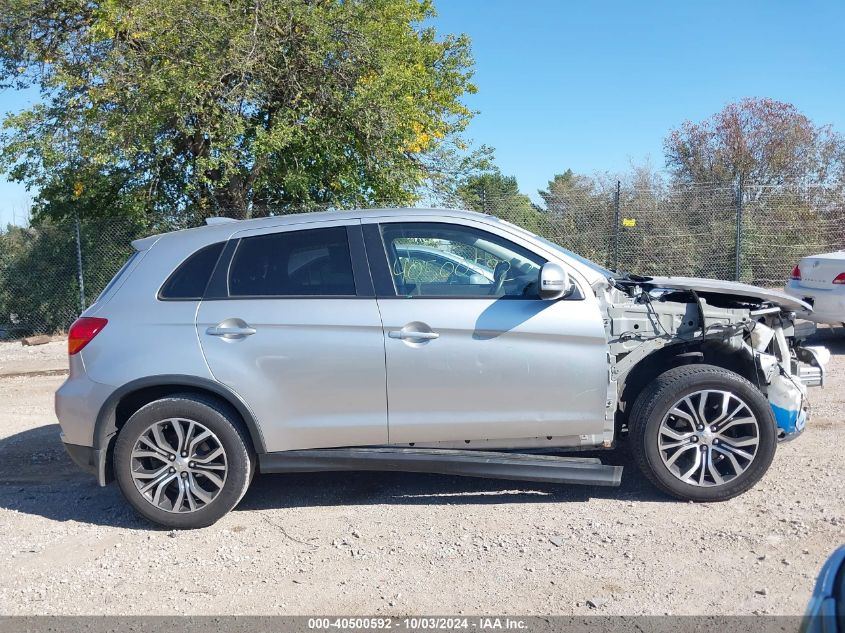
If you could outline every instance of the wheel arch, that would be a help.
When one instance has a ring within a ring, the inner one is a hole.
[[[629,414],[637,398],[651,381],[661,374],[678,366],[696,364],[705,364],[720,367],[738,374],[748,380],[760,390],[761,384],[753,358],[740,349],[736,349],[721,341],[685,341],[666,346],[645,357],[633,366],[626,375],[620,390],[620,402],[623,406],[619,409],[618,426],[627,424]]]
[[[106,468],[106,461],[111,459],[114,440],[120,429],[133,413],[145,405],[158,399],[175,394],[192,393],[214,398],[231,408],[240,418],[248,432],[255,453],[259,454],[267,452],[259,425],[246,403],[233,391],[224,385],[208,379],[185,375],[159,375],[137,379],[125,384],[114,391],[101,407],[96,419],[94,431],[94,448],[99,455],[98,480],[101,486],[111,481],[110,468]]]

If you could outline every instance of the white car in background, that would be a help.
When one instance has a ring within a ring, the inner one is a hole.
[[[794,268],[785,289],[786,293],[800,299],[813,306],[813,312],[806,316],[813,321],[835,325],[845,325],[845,250],[804,257]]]

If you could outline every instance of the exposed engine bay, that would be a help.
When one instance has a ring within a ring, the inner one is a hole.
[[[801,343],[816,331],[813,323],[796,319],[794,311],[809,309],[806,304],[785,294],[739,283],[689,278],[624,276],[609,279],[604,288],[595,288],[597,296],[604,303],[605,327],[609,348],[608,419],[618,411],[623,414],[630,405],[629,393],[635,393],[649,377],[678,364],[705,363],[726,366],[747,378],[768,398],[777,422],[780,439],[792,439],[804,429],[809,413],[806,388],[824,385],[825,365],[830,357],[829,350],[820,346],[806,346]],[[650,364],[653,370],[644,370]]]

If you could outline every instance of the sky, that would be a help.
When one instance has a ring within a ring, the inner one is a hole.
[[[686,120],[703,120],[730,102],[746,97],[768,97],[792,103],[818,124],[830,124],[845,134],[845,2],[839,0],[780,1],[695,1],[434,0],[439,15],[433,22],[441,32],[467,33],[472,41],[479,94],[467,96],[466,103],[478,112],[467,131],[470,140],[495,147],[497,163],[505,174],[516,176],[522,191],[534,198],[553,176],[570,168],[577,173],[624,172],[632,162],[650,161],[655,168],[663,168],[662,142],[668,132]],[[28,194],[20,184],[8,183],[0,173],[0,224],[22,220]],[[0,91],[0,114],[28,106],[38,94]]]

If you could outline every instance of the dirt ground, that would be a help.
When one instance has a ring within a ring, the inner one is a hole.
[[[49,343],[35,346],[24,346],[17,342],[0,342],[0,379],[14,376],[30,374],[59,374],[67,372],[67,342],[65,338],[53,337],[56,339]]]
[[[0,613],[7,614],[747,614],[802,614],[821,563],[845,537],[845,336],[820,336],[834,352],[827,388],[813,390],[814,412],[805,434],[796,441],[781,445],[770,472],[754,490],[722,504],[687,504],[665,498],[644,481],[622,449],[602,455],[608,462],[626,465],[620,489],[575,488],[428,475],[380,473],[275,475],[258,476],[240,506],[210,529],[175,533],[151,527],[128,509],[115,485],[101,490],[64,455],[51,398],[64,376],[51,374],[66,364],[61,343],[30,349],[6,342],[0,346],[0,407]]]

